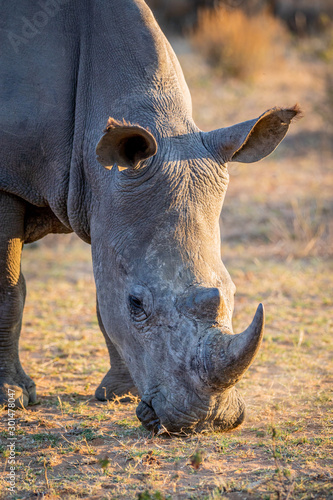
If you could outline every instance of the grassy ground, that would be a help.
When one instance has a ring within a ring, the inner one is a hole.
[[[108,367],[107,351],[95,317],[95,291],[90,262],[90,248],[72,236],[48,237],[39,245],[25,247],[23,264],[28,290],[21,344],[22,363],[38,385],[39,404],[16,413],[16,498],[170,499],[333,499],[332,446],[332,304],[332,213],[333,168],[331,138],[319,112],[324,100],[324,66],[318,60],[296,59],[293,52],[281,70],[273,74],[262,74],[255,87],[233,81],[223,84],[181,41],[176,46],[192,91],[197,124],[206,131],[257,116],[267,108],[280,104],[292,105],[298,100],[305,110],[305,118],[293,126],[289,138],[270,158],[256,165],[230,165],[231,180],[221,222],[223,259],[237,287],[234,327],[236,332],[245,328],[259,301],[264,301],[267,313],[266,334],[260,354],[239,385],[248,405],[247,419],[241,428],[226,434],[199,434],[181,438],[153,437],[144,430],[135,416],[136,401],[127,404],[97,402],[92,395]],[[2,456],[0,496],[8,499],[8,434],[6,414],[3,410],[0,438]]]

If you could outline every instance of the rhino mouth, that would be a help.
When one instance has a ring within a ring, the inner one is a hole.
[[[152,399],[143,397],[140,402],[136,410],[136,413],[143,426],[148,430],[158,435],[165,434],[183,435],[194,430],[202,420],[203,414],[201,417],[197,417],[185,408],[181,410],[175,406],[172,402],[167,399],[164,394],[160,392]]]
[[[206,408],[204,402],[199,406],[192,403],[191,408],[186,404],[181,408],[175,406],[174,402],[169,400],[160,392],[152,397],[143,396],[136,410],[136,413],[143,426],[154,434],[185,435],[194,431],[199,432],[211,430],[223,432],[231,430],[241,425],[245,417],[245,404],[243,399],[235,387],[230,389],[222,395],[219,401],[216,400],[212,408],[209,403]]]

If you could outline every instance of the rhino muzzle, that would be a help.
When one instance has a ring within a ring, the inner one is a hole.
[[[236,388],[233,387],[213,398],[201,394],[199,398],[194,392],[183,399],[180,397],[167,399],[161,391],[152,398],[144,396],[137,407],[136,414],[144,427],[155,434],[160,434],[164,433],[175,434],[189,433],[194,431],[199,432],[203,430],[227,431],[236,428],[244,421],[245,415],[245,404],[243,399],[238,392]]]
[[[137,408],[137,415],[145,428],[156,433],[169,432],[173,433],[186,432],[194,430],[199,431],[205,428],[217,429],[224,431],[235,428],[243,422],[245,415],[245,404],[234,385],[239,381],[254,359],[262,341],[264,326],[264,309],[260,303],[252,322],[246,330],[237,335],[222,332],[219,327],[209,327],[197,344],[193,365],[193,380],[192,387],[180,380],[178,389],[179,394],[168,394],[164,388],[156,389],[150,396],[147,394],[143,396]],[[216,289],[206,289],[196,296],[186,300],[190,310],[195,302],[201,306],[207,302],[210,306],[210,311],[219,306],[219,295]],[[199,387],[197,383],[198,377],[200,381]]]

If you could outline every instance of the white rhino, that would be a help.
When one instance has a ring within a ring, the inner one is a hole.
[[[290,109],[273,108],[254,120],[203,134],[192,120],[191,98],[176,56],[143,0],[17,0],[13,3],[1,0],[0,132],[1,150],[0,187],[0,373],[1,398],[6,401],[8,388],[15,390],[16,399],[26,405],[36,401],[35,383],[25,373],[19,361],[18,346],[25,295],[25,283],[20,268],[22,246],[49,233],[74,232],[91,246],[97,292],[98,318],[110,355],[111,368],[96,391],[96,397],[103,399],[137,390],[141,398],[136,414],[148,430],[172,432],[198,430],[207,427],[225,430],[237,427],[244,419],[244,403],[235,386],[251,363],[260,345],[264,323],[263,306],[259,306],[251,324],[243,333],[233,335],[232,320],[235,287],[220,258],[219,218],[228,183],[227,161],[255,162],[272,152],[287,132],[290,121],[299,112],[297,106]]]

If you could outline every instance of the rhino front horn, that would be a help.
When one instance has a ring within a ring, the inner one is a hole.
[[[231,387],[237,383],[252,363],[260,347],[264,331],[264,309],[262,304],[259,304],[256,313],[250,326],[240,334],[233,335],[227,334],[223,334],[215,328],[210,329],[201,347],[201,360],[203,356],[203,370],[201,373],[202,380],[211,388],[219,390],[223,388]]]

